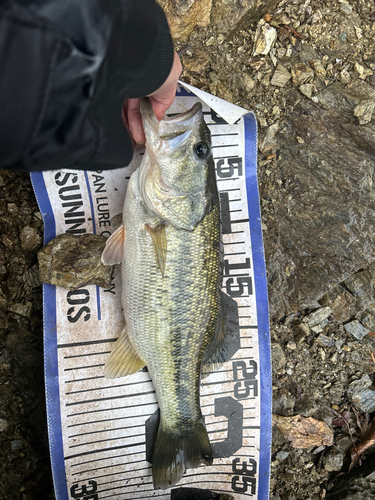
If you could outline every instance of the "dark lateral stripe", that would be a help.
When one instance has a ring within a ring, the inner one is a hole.
[[[79,444],[69,446],[69,448],[81,447],[104,442],[108,442],[112,440],[119,441],[117,440],[124,439],[129,439],[131,438],[144,436],[144,433],[140,433],[142,434],[138,434],[126,436],[121,436],[112,438],[108,438],[91,442],[87,442]]]
[[[246,255],[246,252],[236,252],[234,253],[225,253],[224,256],[233,256],[242,255]]]
[[[111,343],[117,341],[117,338],[113,338],[109,339],[95,340],[92,341],[80,342],[65,344],[58,344],[57,347],[60,348],[66,348],[84,346],[90,345],[94,345],[106,343]]]
[[[232,189],[227,189],[219,190],[220,193],[224,193],[227,192],[240,190],[240,188],[230,188]],[[230,199],[229,202],[231,201]]]
[[[239,177],[233,177],[229,178],[222,178],[216,179],[217,182],[222,181],[232,181],[239,180]]]
[[[129,457],[129,454],[124,454],[122,455],[112,455],[109,457],[101,457],[97,459],[91,460],[84,462],[80,462],[76,464],[71,464],[71,467],[75,467],[86,464],[96,462],[102,462],[106,460],[111,460],[115,458]],[[87,471],[83,471],[75,473],[72,475],[82,474],[91,470],[97,470],[110,467],[113,465],[106,465],[108,466],[98,467],[100,468],[91,469]],[[133,456],[141,454],[145,454],[145,451],[141,451],[143,452],[138,452],[132,453],[132,457]]]
[[[258,327],[258,325],[246,325],[244,326],[240,325],[239,328],[242,329],[257,329]]]
[[[153,391],[149,391],[138,393],[123,395],[113,396],[88,400],[84,400],[70,403],[66,403],[66,406],[73,406],[83,404],[88,404],[101,401],[112,400],[128,398],[142,396],[151,394],[155,394],[155,390],[151,390]]]
[[[110,451],[119,449],[123,449],[128,448],[144,445],[146,444],[144,440],[143,442],[135,443],[131,444],[112,447],[108,448],[108,447],[101,449],[93,450],[72,455],[66,456],[63,458],[66,460],[88,455],[93,454]]]
[[[88,410],[81,412],[67,415],[67,417],[79,416],[80,415],[85,415],[89,413],[95,413],[105,411],[113,411],[118,410],[129,409],[129,405],[124,407],[108,408],[102,408],[95,410]],[[131,408],[136,408],[142,406],[153,405],[157,405],[157,402],[148,402],[150,403],[145,403],[136,405],[132,405]]]

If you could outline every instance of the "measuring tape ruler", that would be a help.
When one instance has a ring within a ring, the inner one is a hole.
[[[116,267],[111,287],[105,290],[95,286],[88,286],[72,292],[49,285],[44,285],[44,335],[47,411],[52,467],[57,500],[148,499],[152,498],[171,499],[171,491],[153,490],[151,467],[147,459],[153,437],[158,408],[153,386],[146,369],[124,378],[110,380],[103,377],[103,367],[124,322],[120,297],[120,272]],[[229,349],[231,358],[201,382],[201,406],[214,455],[213,465],[187,470],[174,492],[181,486],[229,493],[236,499],[268,499],[269,485],[271,433],[271,384],[267,294],[256,169],[256,122],[251,112],[234,125],[229,125],[204,104],[203,112],[211,133],[222,219],[223,273],[222,291],[227,307],[231,312]],[[32,174],[32,181],[45,225],[45,243],[61,232],[102,234],[108,236],[112,233],[111,218],[122,211],[127,182],[142,158],[138,155],[131,166],[114,171],[92,172],[65,170]],[[192,107],[197,98],[183,89],[177,96],[170,113],[178,113]]]

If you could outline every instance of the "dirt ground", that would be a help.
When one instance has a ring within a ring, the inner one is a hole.
[[[350,448],[363,442],[365,430],[371,431],[372,413],[355,404],[359,389],[353,382],[363,381],[363,386],[371,392],[375,371],[375,349],[373,333],[375,312],[374,278],[375,266],[368,266],[323,295],[314,308],[289,311],[280,318],[271,318],[274,414],[284,417],[299,415],[303,418],[311,417],[326,424],[333,432],[333,446],[315,445],[304,449],[295,447],[275,426],[273,437],[271,493],[273,500],[312,500],[328,498],[338,491],[336,498],[375,498],[373,486],[355,484],[354,489],[360,496],[347,496],[353,474],[366,475],[375,468],[375,460],[370,448],[348,475]],[[305,0],[283,1],[265,19],[276,29],[277,39],[270,53],[254,55],[254,46],[259,19],[243,26],[226,38],[214,24],[193,31],[186,42],[176,44],[184,65],[182,80],[257,113],[261,142],[274,123],[292,111],[301,102],[310,102],[320,90],[338,82],[343,85],[358,77],[375,89],[375,6],[370,0]],[[49,461],[43,378],[42,314],[42,293],[38,275],[36,255],[42,244],[43,225],[28,176],[24,173],[0,172],[0,499],[11,500],[54,499]],[[259,176],[263,229],[267,231],[274,190],[280,190],[284,180],[277,153],[266,149],[259,153]],[[315,63],[310,63],[314,78],[306,81],[312,87],[303,87],[290,77],[281,87],[272,80],[279,61],[289,70],[304,50],[313,50]],[[344,326],[356,320],[371,333],[359,339]],[[270,254],[270,239],[265,239],[266,259]],[[314,309],[320,310],[319,317],[314,317]],[[344,481],[343,489],[339,491],[339,481]],[[346,473],[336,479],[341,470]]]

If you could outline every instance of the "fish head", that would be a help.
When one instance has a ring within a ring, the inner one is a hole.
[[[216,189],[214,166],[211,150],[211,139],[210,132],[204,120],[201,103],[196,103],[189,111],[170,117],[166,117],[159,122],[153,113],[151,104],[149,100],[141,100],[141,110],[146,139],[146,153],[141,166],[140,179],[140,190],[143,200],[150,209],[166,222],[182,229],[193,230],[196,225],[204,216],[211,205],[211,198],[215,195]]]

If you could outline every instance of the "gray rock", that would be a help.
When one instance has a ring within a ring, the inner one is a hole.
[[[287,360],[283,350],[280,344],[278,343],[272,343],[271,345],[271,349],[272,363],[274,368],[278,371],[284,369]]]
[[[80,235],[62,234],[52,240],[44,247],[39,251],[38,255],[40,278],[42,282],[60,286],[70,290],[74,290],[82,286],[93,284],[106,288],[110,288],[113,266],[106,266],[101,263],[101,255],[104,248],[106,239],[101,236],[89,234]]]
[[[285,86],[286,84],[292,77],[291,73],[281,64],[279,63],[277,66],[275,71],[270,82],[270,84],[281,88]]]
[[[353,113],[358,119],[360,125],[363,125],[370,122],[372,118],[373,112],[375,108],[375,100],[373,99],[367,99],[369,100],[364,100],[358,105],[354,108]]]
[[[283,175],[279,186],[260,172],[262,197],[262,183],[267,189],[267,196],[273,201],[267,208],[267,230],[264,234],[265,249],[269,284],[269,298],[271,318],[277,319],[308,307],[316,307],[316,302],[332,288],[375,261],[375,199],[373,195],[372,179],[375,160],[375,123],[357,125],[353,120],[352,112],[355,106],[363,96],[375,91],[364,82],[356,80],[345,88],[338,81],[319,93],[319,105],[302,99],[291,114],[283,117],[283,125],[274,137],[280,157],[277,170]],[[293,272],[286,274],[285,270],[293,262]],[[296,135],[304,139],[304,145],[297,142]]]
[[[329,306],[318,309],[307,316],[305,317],[303,321],[310,327],[321,324],[330,316],[332,312],[331,308]]]
[[[371,412],[375,411],[375,389],[373,383],[371,379],[368,375],[364,375],[361,379],[353,382],[349,385],[348,395],[356,406],[360,409],[365,412]]]
[[[279,122],[276,122],[270,126],[267,130],[267,132],[263,139],[260,142],[258,146],[260,151],[263,153],[269,152],[275,149],[277,145],[277,143],[275,137],[276,134],[279,129]]]
[[[294,85],[299,86],[306,83],[311,83],[314,77],[314,72],[312,68],[308,66],[304,63],[299,63],[292,66],[291,71],[292,76]]]
[[[324,468],[328,472],[340,471],[342,469],[343,465],[344,457],[342,453],[338,450],[336,448],[332,448],[328,450],[323,459]]]
[[[18,440],[15,440],[11,441],[11,451],[16,451],[22,448],[22,440],[16,439]]]
[[[307,84],[301,84],[299,88],[302,93],[303,94],[310,99],[311,99],[312,95],[312,92],[316,90],[315,85],[313,84],[309,84],[309,83]]]
[[[1,432],[5,431],[8,426],[8,421],[2,418],[0,418],[0,432]]]
[[[41,237],[34,228],[28,226],[23,228],[20,235],[21,245],[24,250],[31,251],[41,246],[42,242],[42,238]]]
[[[290,454],[290,452],[285,451],[281,451],[276,454],[276,458],[279,460],[285,460]]]
[[[318,338],[317,337],[317,342],[322,345],[328,347],[333,347],[335,344],[335,340],[332,338],[330,338],[323,334],[320,334]]]
[[[359,340],[363,339],[369,332],[371,331],[366,328],[357,320],[353,320],[353,321],[344,325],[345,330]]]
[[[328,305],[332,310],[332,314],[335,319],[340,323],[345,321],[349,319],[356,314],[356,300],[354,295],[341,285],[338,285],[331,290],[320,299],[319,300],[320,305],[324,306]]]
[[[261,17],[267,12],[272,12],[280,2],[280,0],[259,0],[255,3],[254,0],[241,0],[240,2],[236,2],[225,0],[216,0],[213,4],[211,14],[211,24],[217,28],[218,32],[230,35],[236,32],[240,29],[246,28],[253,22],[258,22]]]
[[[27,318],[30,320],[32,314],[33,308],[33,306],[31,302],[27,301],[24,303],[18,303],[14,304],[9,307],[9,311],[19,315]]]

